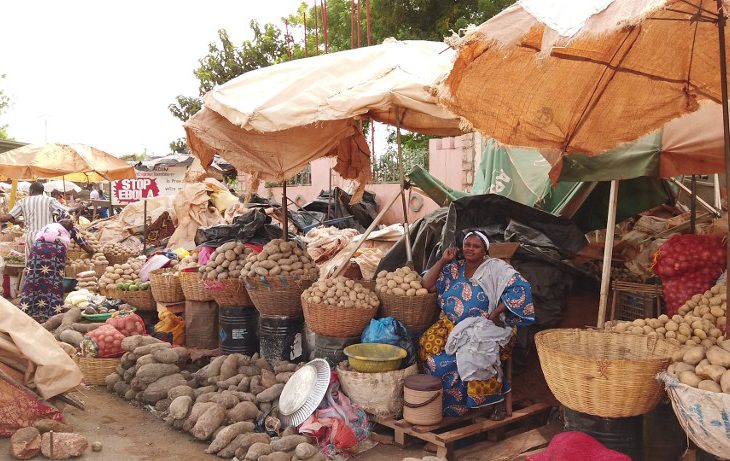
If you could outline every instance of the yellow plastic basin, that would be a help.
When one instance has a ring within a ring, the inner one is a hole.
[[[355,371],[366,373],[375,373],[392,371],[399,369],[401,362],[407,355],[406,349],[395,346],[386,344],[366,343],[352,344],[344,349],[345,356],[346,354],[350,365]]]

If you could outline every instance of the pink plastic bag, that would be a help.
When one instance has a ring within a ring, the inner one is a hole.
[[[209,259],[211,254],[215,251],[215,248],[205,246],[200,249],[198,256],[198,262],[200,266],[204,266],[207,265]]]

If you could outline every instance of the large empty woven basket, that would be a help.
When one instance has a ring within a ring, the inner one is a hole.
[[[663,387],[656,380],[656,374],[665,369],[676,346],[664,340],[649,336],[617,333],[598,330],[564,329],[554,329],[540,332],[534,337],[542,369],[549,387],[559,402],[573,410],[597,416],[614,418],[636,416],[647,413],[655,407],[664,393]]]

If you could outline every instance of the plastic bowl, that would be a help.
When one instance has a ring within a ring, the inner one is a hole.
[[[74,290],[78,282],[75,278],[64,277],[63,280],[63,285],[64,293],[69,293]]]
[[[344,352],[348,359],[350,365],[354,370],[364,373],[376,373],[392,371],[399,369],[402,361],[407,355],[406,349],[395,346],[386,344],[368,343],[352,344],[345,348]]]

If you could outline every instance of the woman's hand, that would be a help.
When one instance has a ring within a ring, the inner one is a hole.
[[[500,318],[501,314],[506,311],[506,307],[502,301],[500,301],[497,306],[488,316],[488,320],[492,321],[496,325],[500,327],[504,328],[505,326],[504,322]]]
[[[447,263],[456,258],[457,254],[458,251],[456,247],[448,247],[444,252],[441,259],[444,263]]]

